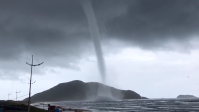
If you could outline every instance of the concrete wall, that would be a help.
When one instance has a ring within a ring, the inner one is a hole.
[[[28,112],[28,111],[16,110],[6,110],[3,112]],[[1,112],[1,111],[0,110],[0,112]]]
[[[4,112],[4,108],[0,107],[0,112]]]

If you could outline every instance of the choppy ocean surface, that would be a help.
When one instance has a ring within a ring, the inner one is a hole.
[[[66,108],[78,108],[90,110],[93,112],[199,112],[199,99],[151,99],[147,100],[131,100],[113,101],[104,101],[99,102],[89,101],[72,101],[54,102],[44,102],[44,104],[48,104],[65,107]],[[32,105],[34,105],[37,107],[46,109],[47,107],[44,106],[39,103],[37,103]]]

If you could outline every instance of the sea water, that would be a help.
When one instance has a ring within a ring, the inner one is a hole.
[[[148,99],[146,100],[130,100],[112,101],[100,101],[96,102],[92,101],[71,101],[53,102],[45,102],[45,104],[47,104],[49,103],[53,105],[61,106],[65,108],[75,108],[91,110],[93,112],[135,112],[199,112],[199,99]],[[38,105],[39,103],[36,104],[32,104],[35,105],[37,105],[37,107],[42,108],[44,107],[42,105]],[[47,108],[46,106],[45,109]]]

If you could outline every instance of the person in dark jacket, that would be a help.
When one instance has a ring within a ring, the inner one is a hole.
[[[50,111],[54,111],[55,110],[55,106],[50,106],[52,105],[48,104],[48,110]]]

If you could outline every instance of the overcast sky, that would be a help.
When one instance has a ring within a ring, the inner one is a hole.
[[[92,3],[100,31],[102,47],[104,54],[107,72],[108,85],[121,89],[132,90],[143,96],[151,98],[174,98],[181,94],[189,94],[199,96],[199,92],[198,88],[199,84],[199,30],[199,0],[92,0]],[[31,62],[31,55],[35,55],[34,63],[39,63],[44,61],[43,65],[33,68],[33,81],[36,80],[36,82],[33,86],[32,91],[32,95],[50,88],[60,83],[75,80],[81,80],[87,82],[101,82],[99,73],[93,44],[90,36],[87,19],[82,7],[78,0],[36,0],[32,1],[24,0],[0,0],[0,84],[1,86],[0,99],[7,99],[7,93],[13,94],[9,97],[15,101],[15,91],[21,91],[20,96],[28,94],[30,73],[30,67],[24,63]],[[20,99],[26,98],[22,97]]]

